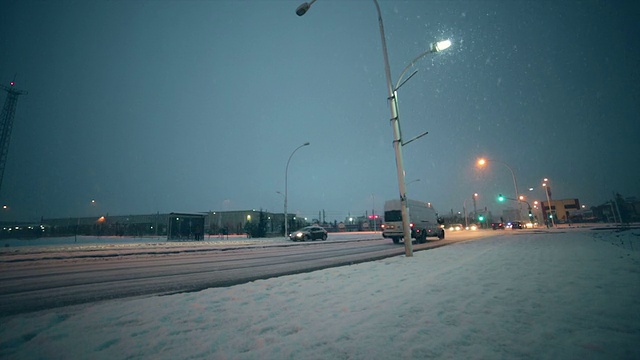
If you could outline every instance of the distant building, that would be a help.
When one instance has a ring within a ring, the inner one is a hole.
[[[202,239],[204,235],[235,234],[245,234],[248,222],[256,224],[260,221],[260,214],[262,214],[267,236],[280,235],[284,234],[284,214],[271,213],[254,210],[190,213],[161,213],[142,215],[111,215],[84,217],[76,217],[41,219],[39,223],[27,223],[13,222],[4,224],[0,229],[0,238],[15,237],[42,237],[84,235],[91,236],[132,236],[136,237],[149,236],[166,237],[170,240],[191,239]],[[290,229],[294,230],[307,224],[304,219],[298,218],[293,214],[288,214]]]
[[[48,219],[45,218],[41,219],[40,224],[45,230],[43,236],[95,235],[98,236],[163,236],[167,234],[167,222],[170,214],[155,213],[157,214],[139,215],[127,215],[111,216],[107,214],[103,216],[58,218]]]
[[[522,220],[521,217],[522,217],[521,213],[519,209],[510,208],[502,211],[502,216],[501,221],[507,222],[518,221]]]
[[[593,214],[593,218],[605,222],[640,222],[640,200],[634,196],[623,198],[620,194],[616,194],[616,201],[610,201],[598,206],[594,206],[590,208]]]
[[[576,211],[580,210],[580,204],[578,199],[562,199],[558,200],[551,200],[551,203],[542,201],[541,204],[542,215],[544,219],[549,219],[549,214],[553,215],[555,222],[562,223],[570,221],[572,213]]]

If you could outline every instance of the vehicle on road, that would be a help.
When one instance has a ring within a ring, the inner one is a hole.
[[[518,221],[514,221],[512,222],[511,222],[509,227],[512,229],[521,229],[525,228],[525,226],[522,222]]]
[[[328,236],[328,232],[323,228],[319,226],[307,226],[289,234],[289,238],[293,241],[320,240],[326,240]]]
[[[505,228],[504,223],[502,222],[499,222],[495,223],[491,223],[491,226],[493,230],[495,230],[499,229],[504,230]]]
[[[415,200],[407,199],[407,205],[411,230],[411,238],[416,240],[419,243],[425,243],[428,237],[436,237],[439,239],[445,239],[445,231],[440,225],[443,221],[437,217],[437,213],[430,203]],[[389,200],[385,202],[384,209],[384,223],[381,225],[383,230],[382,234],[384,238],[391,238],[396,245],[403,239],[404,235],[401,210],[401,201],[399,200]]]
[[[449,231],[460,231],[464,229],[464,226],[461,224],[455,223],[457,224],[451,224],[446,227]]]

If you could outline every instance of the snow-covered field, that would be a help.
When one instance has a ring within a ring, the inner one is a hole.
[[[401,359],[445,358],[458,359],[640,359],[640,230],[598,231],[579,229],[553,229],[547,232],[514,232],[514,236],[498,236],[415,253],[411,259],[401,256],[373,262],[254,282],[242,285],[160,297],[117,300],[0,318],[0,358],[17,359]]]

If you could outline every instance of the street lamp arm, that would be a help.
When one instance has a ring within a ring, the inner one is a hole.
[[[287,174],[288,170],[289,164],[292,157],[295,153],[296,151],[302,147],[310,145],[310,143],[308,142],[306,142],[295,149],[290,155],[288,159],[286,167],[286,171],[285,171]]]
[[[489,162],[494,162],[499,163],[505,166],[511,173],[514,184],[515,196],[517,197],[519,196],[516,178],[513,169],[505,162],[497,160],[490,159],[486,159],[485,157],[484,161]]]
[[[399,84],[396,84],[395,91],[397,92],[401,86],[402,86],[415,75],[417,74],[418,70],[416,70],[403,81],[398,85]],[[400,82],[400,79],[397,81]]]
[[[399,77],[397,82],[396,83],[395,88],[396,92],[401,85],[402,84],[400,84],[406,72],[412,67],[413,67],[416,62],[424,57],[429,54],[437,52],[434,48],[433,45],[431,48],[427,50],[420,54],[415,58],[404,68]],[[418,71],[416,70],[413,74],[409,76],[408,80]]]
[[[424,136],[428,134],[428,132],[425,132],[405,142],[402,142],[402,146],[404,146]]]
[[[512,168],[505,162],[499,160],[489,159],[484,159],[485,161],[490,162],[494,162],[499,163],[505,166],[510,170],[512,174],[514,173]]]
[[[444,40],[431,44],[429,49],[423,52],[414,58],[402,71],[396,83],[394,90],[395,91],[413,76],[417,73],[417,70],[412,73],[406,80],[402,81],[405,74],[409,69],[413,67],[415,63],[427,55],[441,51],[451,46],[451,40]]]
[[[505,199],[518,202],[522,202],[527,204],[530,209],[531,207],[528,201],[520,199],[512,198],[504,196],[503,196]]]

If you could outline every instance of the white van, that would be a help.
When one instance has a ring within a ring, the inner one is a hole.
[[[407,199],[407,205],[411,230],[411,237],[415,239],[419,243],[425,243],[427,237],[436,237],[439,239],[444,239],[445,235],[444,229],[440,226],[441,222],[438,218],[435,210],[430,203]],[[397,200],[389,200],[385,202],[384,209],[384,222],[382,225],[383,231],[382,233],[384,238],[391,238],[396,245],[403,237],[403,231],[401,209],[401,202],[398,198]]]

